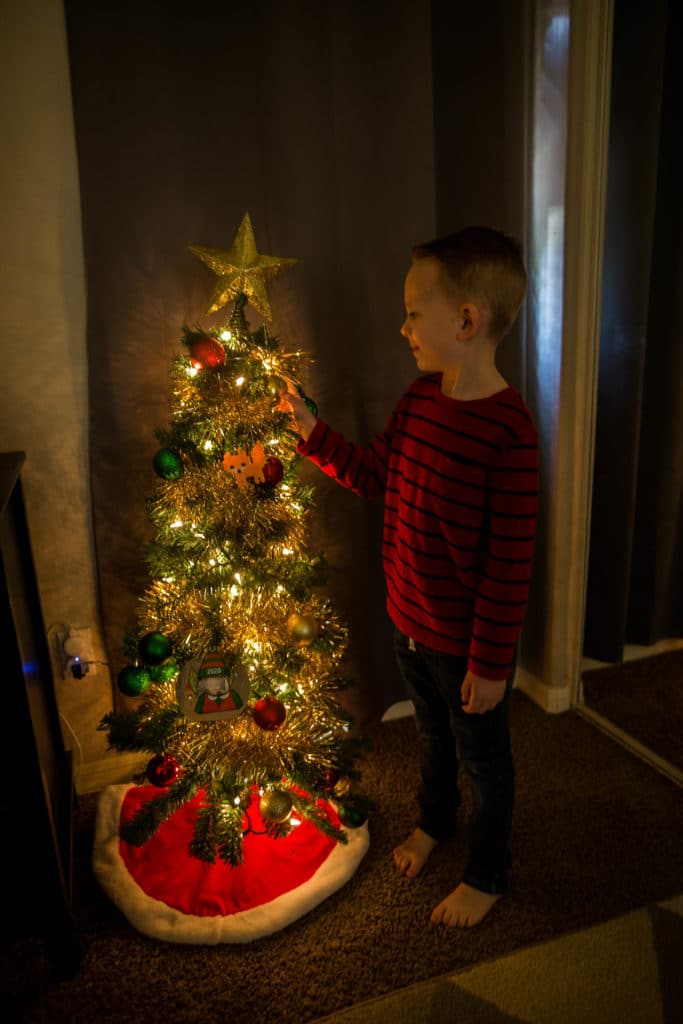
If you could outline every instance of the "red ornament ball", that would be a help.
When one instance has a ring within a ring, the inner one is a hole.
[[[153,786],[162,787],[168,786],[176,780],[179,774],[180,767],[176,759],[170,755],[159,755],[152,758],[149,762],[146,769],[146,777]]]
[[[253,719],[259,727],[265,730],[274,730],[280,727],[286,718],[286,710],[284,705],[276,698],[268,696],[260,699],[255,703],[253,711]]]
[[[195,339],[189,344],[189,353],[192,364],[197,368],[214,369],[225,364],[226,357],[225,348],[221,342],[214,338],[206,336]]]
[[[284,473],[284,468],[282,463],[278,458],[271,456],[266,461],[262,470],[265,484],[271,486],[275,486],[282,480]]]
[[[321,788],[327,791],[332,791],[340,779],[341,777],[341,771],[334,769],[329,769],[323,772],[320,782]]]

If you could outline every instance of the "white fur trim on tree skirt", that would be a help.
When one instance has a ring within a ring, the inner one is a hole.
[[[311,910],[343,885],[352,877],[369,846],[369,833],[367,823],[358,829],[347,829],[348,844],[336,843],[326,860],[306,882],[265,904],[228,916],[198,916],[186,914],[146,894],[129,873],[119,851],[119,832],[121,808],[126,794],[132,785],[107,786],[102,792],[98,806],[92,862],[95,875],[103,889],[139,932],[168,942],[198,944],[245,943],[272,934]]]

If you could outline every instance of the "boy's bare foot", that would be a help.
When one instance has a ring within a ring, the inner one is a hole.
[[[433,849],[438,842],[418,827],[411,834],[403,843],[394,849],[393,856],[396,866],[401,873],[408,877],[415,877],[421,870]]]
[[[434,909],[430,919],[433,924],[444,924],[448,926],[471,927],[479,923],[484,918],[496,901],[500,898],[500,894],[491,894],[475,889],[463,882]]]

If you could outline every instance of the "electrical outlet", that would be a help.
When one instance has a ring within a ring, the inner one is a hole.
[[[62,650],[62,661],[64,678],[83,678],[86,674],[93,675],[97,672],[92,641],[91,629],[87,627],[70,627],[69,631],[63,639]]]

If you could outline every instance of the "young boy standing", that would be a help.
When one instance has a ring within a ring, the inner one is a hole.
[[[526,274],[518,245],[509,237],[488,228],[470,228],[416,247],[405,284],[406,318],[401,330],[423,375],[416,380],[396,406],[386,429],[365,449],[346,440],[311,412],[292,390],[282,394],[280,408],[292,412],[301,440],[297,449],[342,485],[365,497],[385,497],[383,557],[387,589],[387,610],[396,628],[396,657],[414,706],[420,752],[419,823],[393,855],[397,870],[409,877],[417,876],[436,844],[454,835],[459,802],[458,775],[460,762],[471,778],[473,797],[469,858],[462,882],[433,910],[431,921],[448,925],[470,926],[479,923],[504,891],[511,862],[509,846],[514,790],[514,776],[507,717],[517,639],[524,619],[530,581],[537,508],[538,447],[535,427],[521,396],[500,375],[495,360],[497,346],[513,325],[525,295]]]

